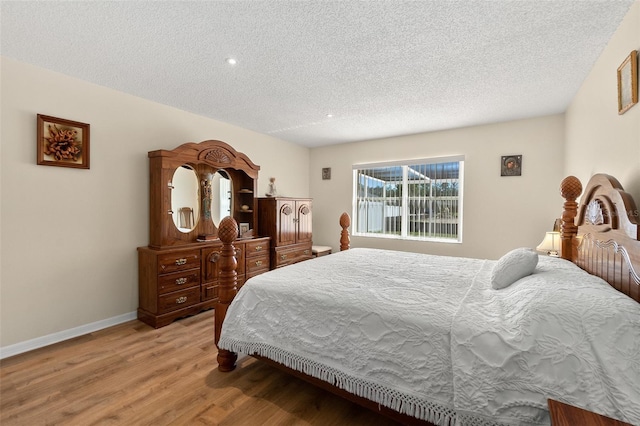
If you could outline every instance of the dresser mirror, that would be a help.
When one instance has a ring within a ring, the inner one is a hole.
[[[172,150],[159,150],[149,152],[150,191],[150,221],[149,228],[151,248],[164,248],[217,240],[218,225],[223,217],[231,216],[239,223],[248,223],[250,231],[256,229],[257,223],[257,199],[253,197],[257,192],[257,181],[259,168],[244,154],[222,141],[209,140],[198,143],[185,143]]]
[[[210,177],[211,195],[211,199],[203,198],[203,208],[206,214],[210,215],[213,224],[217,227],[221,219],[231,215],[233,202],[233,183],[228,173],[224,170],[219,170]]]
[[[200,216],[199,197],[199,180],[196,172],[190,165],[180,165],[174,172],[171,184],[171,213],[174,224],[179,231],[183,233],[191,232],[195,228]]]

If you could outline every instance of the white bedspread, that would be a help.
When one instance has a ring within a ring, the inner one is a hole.
[[[640,306],[600,281],[587,286],[589,309],[571,299],[572,308],[565,310],[561,300],[547,295],[560,284],[538,279],[556,270],[582,272],[575,266],[559,259],[541,261],[536,274],[502,290],[491,290],[488,277],[494,261],[365,249],[353,249],[271,271],[248,280],[229,308],[219,344],[220,348],[247,354],[259,354],[398,411],[441,425],[526,425],[549,424],[545,398],[551,397],[631,421],[640,422],[640,357]],[[610,371],[604,371],[597,362],[600,355],[610,363],[615,358]],[[612,298],[624,306],[623,313],[610,313]],[[582,320],[596,331],[578,326]],[[600,348],[611,347],[610,353],[600,354]],[[568,297],[577,293],[570,288],[564,291]],[[596,355],[583,356],[597,348]],[[618,383],[621,375],[626,383]],[[602,313],[593,307],[602,306]]]
[[[546,410],[548,398],[555,399],[640,426],[640,304],[614,289],[601,279],[587,273],[568,261],[541,256],[535,273],[502,290],[494,290],[486,284],[492,270],[484,264],[454,318],[452,329],[452,348],[454,387],[454,404],[460,424],[493,424],[497,422],[513,425],[546,424],[548,420]]]

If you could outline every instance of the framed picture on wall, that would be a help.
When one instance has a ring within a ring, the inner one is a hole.
[[[330,180],[331,178],[331,168],[327,168],[322,168],[322,179],[325,180]]]
[[[629,55],[617,69],[618,105],[618,114],[623,114],[638,102],[638,58],[637,51],[633,50]]]
[[[39,114],[37,116],[37,164],[55,166],[89,169],[89,135],[90,125],[88,124]]]
[[[522,155],[508,155],[501,157],[501,176],[521,176],[522,164]]]

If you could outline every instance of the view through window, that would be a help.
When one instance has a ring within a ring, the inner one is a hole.
[[[462,189],[464,156],[416,160],[404,162],[384,163],[354,166],[354,204],[353,208],[354,228],[354,235],[452,242],[462,242]]]

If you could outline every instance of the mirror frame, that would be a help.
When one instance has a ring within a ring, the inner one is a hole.
[[[196,226],[191,232],[182,233],[175,227],[171,212],[171,195],[173,174],[176,168],[185,164],[191,166],[196,172],[200,182],[209,174],[223,168],[231,179],[233,195],[232,205],[234,219],[238,222],[250,223],[251,229],[257,229],[257,215],[255,214],[257,203],[257,180],[260,167],[255,164],[243,153],[237,151],[227,143],[217,140],[207,140],[199,143],[185,143],[172,150],[157,150],[148,152],[150,177],[149,232],[150,246],[155,248],[170,247],[195,243],[199,240],[215,240],[217,236],[217,228],[210,219],[204,221],[202,213]],[[243,211],[237,208],[238,204],[248,204],[251,208]],[[236,201],[240,193],[244,197],[242,203]]]

